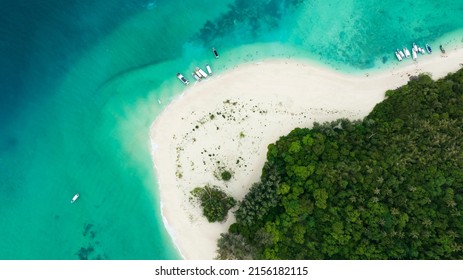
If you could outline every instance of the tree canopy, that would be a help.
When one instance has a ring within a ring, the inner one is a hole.
[[[235,214],[237,220],[218,241],[218,259],[463,259],[463,69],[438,81],[424,75],[402,87],[386,93],[387,98],[375,107],[373,111],[361,121],[351,121],[344,119],[329,123],[315,125],[311,128],[296,128],[289,135],[281,137],[277,142],[268,146],[267,159],[262,171],[261,181],[253,186],[243,200]]]

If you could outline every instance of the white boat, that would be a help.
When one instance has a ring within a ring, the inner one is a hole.
[[[212,76],[212,71],[210,66],[208,65],[210,64],[206,64],[206,69],[210,76],[211,74]]]
[[[418,53],[418,47],[414,42],[413,44],[413,48],[411,49],[416,50],[414,51]]]
[[[398,61],[402,61],[402,57],[400,55],[398,51],[397,52],[396,50],[395,55],[398,60]]]
[[[425,50],[423,48],[419,47],[418,50],[419,48],[419,53],[424,54],[425,54]]]
[[[203,79],[203,77],[199,71],[199,69],[197,66],[193,72],[201,79],[202,77]]]
[[[201,78],[194,72],[192,72],[192,76],[198,81],[200,81]]]
[[[410,53],[408,49],[409,48],[404,47],[406,48],[403,48],[404,54],[405,52],[405,57],[408,58],[412,55]]]
[[[431,54],[432,52],[432,47],[431,49],[430,45],[426,44],[425,46],[428,53]]]
[[[414,48],[413,50],[412,48],[412,56],[413,60],[416,60],[417,58],[417,53]]]
[[[397,49],[397,51],[402,58],[406,57],[405,56],[405,55],[401,50]]]
[[[178,73],[176,74],[178,75],[176,75],[179,80],[185,85],[188,85],[189,83],[189,82],[182,74]]]
[[[71,202],[72,203],[74,203],[79,197],[79,193],[77,193],[72,197]]]
[[[205,78],[207,78],[208,75],[200,68],[198,67],[196,67],[195,72],[196,73],[201,77],[201,76]]]

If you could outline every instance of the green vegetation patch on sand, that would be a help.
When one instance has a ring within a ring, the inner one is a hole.
[[[198,187],[191,191],[191,195],[195,198],[198,199],[203,210],[203,215],[207,218],[209,222],[221,222],[225,220],[228,214],[229,209],[230,209],[236,205],[236,200],[232,197],[228,196],[226,193],[215,186],[210,186],[206,185],[205,187]]]

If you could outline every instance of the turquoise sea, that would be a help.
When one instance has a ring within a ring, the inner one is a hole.
[[[178,95],[184,87],[175,77],[175,73],[182,71],[191,82],[191,68],[209,63],[216,72],[224,71],[240,63],[268,58],[304,58],[347,72],[372,71],[396,64],[393,52],[397,47],[410,46],[412,42],[448,45],[463,40],[463,0],[382,0],[252,0],[191,1],[145,0],[46,0],[1,0],[0,5],[0,195],[0,259],[176,259],[180,258],[163,225],[157,195],[157,185],[150,154],[149,126],[171,99]],[[216,47],[220,55],[219,60],[214,58],[210,47]],[[69,200],[78,192],[81,197],[72,205]]]

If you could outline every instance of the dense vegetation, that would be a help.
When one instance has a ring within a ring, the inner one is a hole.
[[[230,209],[236,205],[236,200],[228,195],[217,187],[204,186],[206,187],[198,187],[191,191],[192,196],[198,200],[203,210],[203,215],[207,218],[209,222],[220,222],[224,221],[228,214],[229,209]]]
[[[386,92],[387,99],[377,105],[371,113],[361,121],[340,120],[322,125],[316,123],[312,129],[296,129],[269,146],[267,156],[260,182],[254,185],[241,203],[235,214],[237,220],[219,240],[218,259],[462,259],[463,249],[463,70],[435,82],[429,76],[421,76],[398,89]]]

